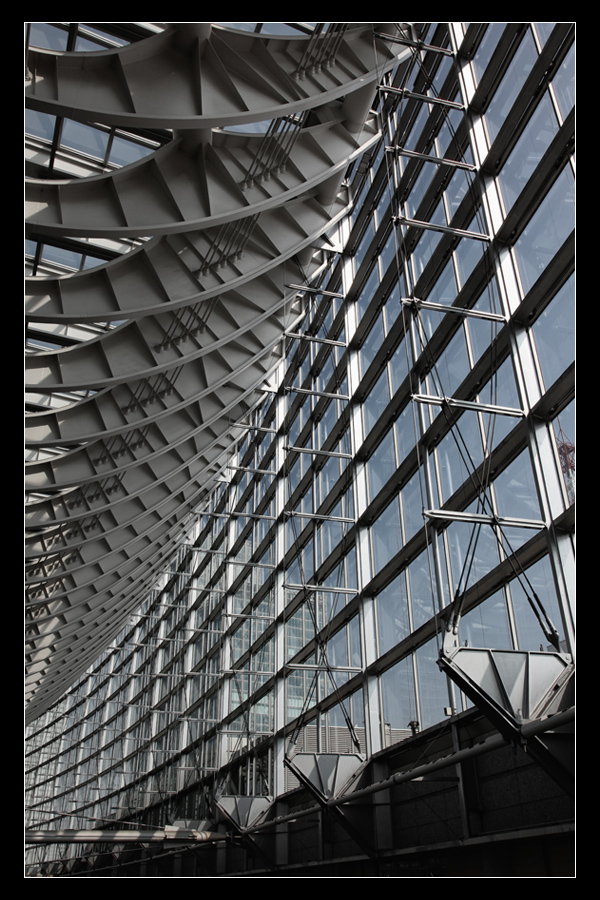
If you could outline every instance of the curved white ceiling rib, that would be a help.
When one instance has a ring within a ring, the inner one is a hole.
[[[269,120],[327,104],[355,92],[378,77],[395,62],[398,46],[379,37],[369,24],[334,23],[330,30],[314,37],[270,36],[225,30],[207,23],[174,24],[161,34],[119,49],[88,53],[30,50],[28,61],[30,77],[26,95],[31,108],[87,122],[92,121],[121,126],[189,130],[208,129]],[[380,24],[381,31],[399,33],[396,25]]]
[[[136,249],[109,263],[77,273],[70,277],[27,278],[26,283],[28,309],[37,322],[118,321],[174,311],[207,301],[257,280],[281,261],[288,260],[313,243],[346,210],[346,201],[341,195],[326,206],[308,195],[263,213],[238,228],[224,231],[220,228],[194,229],[182,235],[155,238]],[[144,285],[144,290],[131,291],[131,284]]]
[[[100,322],[115,323],[83,343],[26,356],[26,382],[33,396],[71,397],[73,402],[32,412],[26,420],[26,443],[37,459],[27,464],[28,593],[26,642],[28,718],[38,717],[92,663],[144,596],[178,544],[182,526],[214,481],[232,439],[232,428],[256,403],[256,389],[271,372],[283,332],[302,312],[297,293],[285,284],[308,282],[318,268],[318,250],[328,229],[348,209],[341,183],[346,166],[376,140],[377,130],[368,115],[378,78],[399,60],[399,45],[376,37],[377,30],[398,34],[398,25],[338,24],[316,36],[273,37],[191,23],[171,25],[164,33],[114,51],[64,54],[30,50],[27,104],[34,110],[107,125],[173,129],[173,142],[145,159],[110,174],[66,181],[36,180],[27,183],[28,232],[40,239],[149,237],[139,248],[97,268],[68,276],[27,279],[27,323],[39,329]],[[288,117],[264,135],[229,134],[212,128]]]
[[[367,121],[359,134],[352,134],[341,119],[344,115],[343,104],[320,112],[328,117],[321,124],[308,127],[294,126],[285,144],[277,134],[264,136],[215,133],[210,144],[201,136],[176,140],[140,161],[105,175],[60,182],[32,178],[25,184],[26,213],[30,227],[40,234],[97,237],[155,236],[215,227],[256,215],[315,189],[338,172],[343,172],[354,155],[364,151],[369,135],[374,138],[377,133],[374,122]],[[282,143],[281,152],[270,152],[270,147]],[[93,207],[95,213],[92,221],[88,210]]]

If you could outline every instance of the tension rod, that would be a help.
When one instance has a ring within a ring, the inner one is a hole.
[[[464,110],[465,108],[463,104],[454,101],[446,100],[421,94],[404,89],[385,86],[379,86],[379,90],[384,93],[390,93],[413,99],[425,101],[425,102],[455,109]]]
[[[453,51],[446,48],[441,47],[424,43],[424,42],[403,37],[399,37],[387,34],[374,32],[374,36],[389,41],[403,44],[418,50],[437,52],[443,55],[453,57],[454,55]]]
[[[476,166],[456,160],[434,156],[402,148],[401,146],[385,146],[385,151],[391,153],[395,153],[399,155],[422,160],[432,162],[438,165],[443,165],[468,170],[466,171],[476,172]]]
[[[319,294],[326,296],[342,299],[345,299],[343,294],[335,292],[328,291],[318,288],[314,288],[306,286],[294,284],[286,284],[285,287],[292,289],[310,293]]]
[[[452,313],[464,316],[506,323],[507,319],[502,315],[468,308],[422,300],[415,298],[402,298],[400,303],[413,308]]]
[[[284,337],[292,339],[301,339],[324,344],[342,347],[342,348],[346,348],[347,344],[344,342],[331,339],[321,338],[306,334],[289,332],[286,332]]]
[[[333,451],[328,451],[304,447],[300,447],[292,445],[284,445],[284,450],[291,451],[313,455],[318,455],[346,459],[352,459],[352,455],[345,453]]]
[[[482,233],[440,225],[433,223],[420,220],[411,219],[403,216],[395,216],[391,218],[393,224],[403,224],[409,226],[431,230],[454,235],[461,237],[465,237],[483,241],[491,241],[489,235]]]

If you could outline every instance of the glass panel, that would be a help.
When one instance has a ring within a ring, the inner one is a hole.
[[[474,364],[479,359],[498,334],[502,326],[501,323],[492,320],[488,321],[482,319],[470,318],[467,323]],[[490,312],[496,314],[501,314],[502,310],[497,291],[495,279],[493,279],[472,308],[481,312]]]
[[[510,356],[498,369],[493,377],[484,387],[478,396],[481,402],[518,409],[522,408],[515,380],[512,360]],[[504,438],[515,426],[519,420],[509,416],[497,415],[489,415],[485,427],[489,449],[495,449]]]
[[[452,571],[452,590],[453,596],[458,588],[462,593],[466,588],[475,584],[492,570],[499,563],[498,543],[491,526],[486,524],[481,526],[462,522],[454,522],[447,528],[447,540],[450,553],[450,560]],[[482,513],[482,508],[474,504],[470,510],[474,513]]]
[[[446,502],[473,473],[475,467],[482,461],[482,446],[477,417],[474,413],[467,411],[460,418],[457,426],[444,437],[438,446],[436,455],[438,464],[442,496],[442,502]]]
[[[552,649],[544,635],[536,615],[533,611],[527,597],[532,597],[532,588],[537,595],[548,615],[561,636],[563,632],[552,571],[549,558],[547,556],[525,571],[525,577],[510,582],[510,589],[516,626],[519,649],[524,650],[541,650]]]
[[[158,147],[146,146],[116,136],[113,141],[110,154],[110,162],[117,165],[125,166],[138,160],[154,152]]]
[[[539,39],[542,46],[546,43],[556,23],[552,22],[535,22],[533,24]]]
[[[367,397],[363,405],[365,428],[365,435],[369,433],[384,411],[390,401],[390,393],[387,369],[384,369],[382,374]]]
[[[374,573],[380,571],[385,565],[402,547],[402,540],[399,503],[396,498],[375,522],[371,529],[374,561]]]
[[[420,480],[421,472],[420,468],[411,478],[409,482],[403,488],[401,494],[404,525],[404,538],[405,542],[409,541],[419,529],[423,527],[423,519],[422,512],[424,504]]]
[[[452,304],[456,298],[457,290],[456,278],[452,261],[449,261],[426,299],[431,302],[446,304]]]
[[[342,628],[335,636],[328,641],[327,646],[327,658],[329,663],[334,669],[337,667],[348,667],[350,663],[348,648],[348,636],[346,628]],[[334,672],[333,676],[336,686],[339,686],[347,681],[350,676],[348,672]],[[326,683],[326,693],[330,693],[332,685],[330,681]]]
[[[444,719],[444,709],[450,705],[446,678],[440,671],[437,665],[438,653],[436,641],[431,641],[417,650],[416,655],[420,703],[420,727],[424,729]]]
[[[492,142],[497,136],[537,58],[537,50],[530,30],[528,30],[521,43],[502,82],[494,95],[486,113],[486,121]]]
[[[552,259],[574,228],[574,182],[571,170],[567,165],[553,185],[542,203],[515,244],[514,249],[525,293],[530,289]]]
[[[375,236],[376,231],[374,219],[372,217],[367,223],[362,237],[354,255],[355,271],[357,270],[364,258]]]
[[[394,427],[397,442],[399,463],[402,463],[415,446],[415,429],[413,405],[409,403],[404,409],[396,421]]]
[[[450,221],[458,209],[464,198],[472,188],[472,184],[473,176],[461,169],[456,169],[445,192],[445,197],[449,211]]]
[[[450,146],[451,142],[455,139],[458,127],[462,121],[463,112],[453,109],[448,109],[446,113],[444,122],[436,138],[437,152],[440,157],[444,158]],[[468,147],[462,150],[461,157],[462,161],[472,164],[472,154],[470,148]],[[461,102],[460,94],[457,92],[451,99],[455,102]]]
[[[370,498],[373,499],[395,472],[396,468],[396,463],[393,432],[394,431],[390,430],[367,463],[367,468]]]
[[[415,281],[420,277],[435,250],[440,242],[442,235],[440,232],[428,229],[424,229],[419,238],[412,256]],[[427,218],[432,224],[446,225],[444,210],[442,204],[438,204],[436,211]]]
[[[413,625],[413,631],[429,620],[435,613],[434,591],[432,587],[432,578],[433,572],[428,552],[424,551],[408,566],[408,573]]]
[[[502,190],[506,211],[510,210],[558,131],[558,123],[548,92],[542,99],[535,112],[498,176]]]
[[[316,700],[316,679],[314,673],[310,673],[301,671],[291,672],[286,681],[287,720],[290,721],[315,704]]]
[[[54,133],[56,118],[52,115],[27,109],[25,113],[25,126],[26,134],[52,141]]]
[[[465,646],[504,649],[513,649],[513,644],[511,636],[506,599],[503,588],[462,617],[460,623],[460,643]]]
[[[260,23],[252,22],[219,22],[215,24],[234,29],[252,32],[256,32],[257,25]]]
[[[327,557],[331,554],[341,541],[346,530],[346,526],[342,523],[333,521],[328,521],[318,526],[317,539],[317,550],[318,554],[317,563],[319,567]],[[340,510],[336,509],[332,511],[331,515],[340,515]]]
[[[410,634],[410,626],[407,591],[404,571],[398,577],[385,588],[377,597],[377,613],[379,644],[379,655],[383,654]]]
[[[405,205],[406,215],[410,218],[416,218],[419,206],[433,177],[436,172],[438,170],[429,163],[423,163],[421,170],[412,187],[408,198]]]
[[[465,237],[461,239],[455,252],[455,257],[457,264],[461,287],[464,286],[469,277],[477,265],[481,260],[485,251],[487,242],[474,238]],[[482,213],[480,211],[467,226],[466,229],[475,233],[486,234],[488,233],[486,224]]]
[[[43,246],[42,259],[49,262],[52,262],[64,267],[79,270],[81,259],[81,253],[70,251],[46,244]]]
[[[62,146],[70,148],[94,157],[103,160],[105,155],[108,142],[108,133],[71,120],[65,119],[63,125],[61,139]]]
[[[383,318],[382,314],[380,314],[362,346],[360,350],[361,371],[365,373],[373,360],[384,339]]]
[[[82,44],[86,43],[85,37],[77,37],[76,49],[95,49],[93,50],[104,49],[107,45],[116,46],[125,46],[128,42],[125,38],[117,36],[106,30],[91,27],[90,23],[85,23],[83,30],[79,22],[80,32],[84,30],[86,36],[92,43],[90,47],[80,47],[80,41]],[[95,39],[97,43],[93,43]],[[97,46],[101,43],[101,47]]]
[[[323,578],[322,582],[323,586],[332,587],[334,588],[339,587],[356,588],[357,584],[357,565],[355,548],[351,548],[348,552],[343,560]]]
[[[473,58],[473,63],[478,79],[482,76],[501,37],[505,27],[505,23],[488,23],[484,36]]]
[[[357,301],[357,312],[360,320],[366,312],[371,301],[380,282],[379,267],[375,265],[361,290],[360,294]]]
[[[380,680],[383,709],[384,725],[386,730],[393,729],[409,729],[410,723],[416,721],[416,703],[414,685],[414,676],[411,655],[397,663],[393,667],[382,673]],[[392,743],[393,737],[388,732],[386,743]]]
[[[75,50],[78,52],[95,52],[106,49],[103,43],[94,41],[89,38],[77,37],[75,44]]]
[[[349,664],[354,667],[358,667],[362,665],[362,658],[360,637],[359,618],[358,616],[354,616],[350,621],[347,627],[348,628],[349,650]]]
[[[384,309],[385,311],[386,331],[388,334],[397,318],[401,315],[402,309],[402,305],[400,299],[400,291],[399,284],[396,283],[386,301]]]
[[[417,113],[415,118],[411,120],[414,124],[405,128],[404,132],[398,132],[397,136],[397,140],[400,145],[407,149],[413,150],[417,150],[417,143],[429,115],[429,107],[424,103],[420,101],[416,101],[416,109]]]
[[[319,505],[323,502],[328,495],[339,478],[341,474],[340,460],[335,457],[330,457],[321,470],[318,476],[318,501]]]
[[[575,285],[573,276],[566,283],[534,323],[532,329],[545,384],[548,388],[575,359]]]
[[[444,83],[452,68],[453,64],[452,58],[447,56],[439,57],[439,62],[433,83],[433,89],[430,89],[430,93],[434,96],[438,96],[442,89]],[[446,41],[444,39],[444,45],[446,45]]]
[[[573,46],[567,55],[553,79],[552,83],[555,93],[561,114],[564,120],[575,104],[575,50]]]
[[[390,370],[392,386],[392,391],[395,395],[407,376],[409,371],[409,362],[407,356],[407,347],[406,340],[403,339],[394,352],[390,360]]]
[[[392,230],[385,243],[385,244],[380,253],[379,263],[381,268],[382,274],[386,272],[389,266],[395,265],[396,239],[395,229],[393,227]]]
[[[31,27],[30,46],[57,51],[66,51],[67,45],[68,34],[66,30],[56,27],[51,23],[31,23]]]
[[[280,22],[265,22],[260,24],[260,33],[282,35],[298,35],[301,31],[293,26],[292,24]]]
[[[494,488],[498,511],[501,516],[505,516],[535,520],[541,520],[541,513],[528,451],[524,451],[517,458],[494,482]],[[513,550],[528,540],[531,536],[529,529],[504,527],[502,531],[503,538]]]
[[[441,392],[442,396],[452,397],[469,372],[469,362],[464,331],[461,326],[446,348],[440,356],[435,367],[435,376],[432,380],[434,390]]]

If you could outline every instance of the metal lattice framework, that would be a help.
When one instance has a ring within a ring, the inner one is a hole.
[[[184,520],[208,490],[239,421],[253,406],[256,389],[270,373],[283,332],[301,312],[297,293],[285,285],[307,283],[319,268],[325,233],[348,208],[342,178],[347,168],[377,137],[376,119],[369,112],[380,76],[398,62],[400,45],[379,35],[398,35],[398,25],[334,24],[305,37],[277,37],[238,32],[204,23],[169,24],[161,33],[119,49],[88,53],[29,50],[25,100],[29,109],[83,123],[168,130],[169,142],[145,159],[101,175],[57,181],[47,177],[29,179],[26,187],[27,231],[39,239],[141,239],[135,249],[89,271],[28,278],[26,314],[29,329],[85,324],[91,337],[56,348],[26,354],[26,387],[34,398],[26,421],[28,506],[26,639],[28,715],[35,719],[90,665],[138,603],[177,544]],[[228,133],[221,128],[269,120],[264,134]]]

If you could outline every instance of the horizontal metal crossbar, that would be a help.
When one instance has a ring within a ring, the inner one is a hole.
[[[482,241],[491,241],[489,235],[477,232],[440,225],[433,223],[420,220],[411,219],[403,216],[395,216],[392,221],[396,224],[402,224],[419,228],[441,232]]]
[[[438,165],[442,165],[464,169],[470,171],[476,171],[476,166],[458,160],[448,159],[421,153],[403,148],[399,146],[385,146],[385,152],[395,153],[402,156],[419,159],[425,161],[433,162]]]
[[[227,469],[235,471],[240,471],[247,472],[255,474],[276,475],[277,473],[276,471],[242,466],[228,465]]]
[[[285,287],[292,289],[301,291],[311,293],[327,296],[335,298],[344,299],[344,295],[336,292],[327,291],[319,288],[315,288],[302,285],[292,284],[286,284]]]
[[[292,332],[285,332],[285,338],[301,339],[323,344],[337,346],[344,348],[348,345],[344,342],[331,339],[321,338],[311,335]]]
[[[525,519],[492,515],[471,513],[440,509],[423,510],[424,515],[431,519],[435,519],[476,523],[495,525],[500,525],[506,527],[520,527],[538,530],[545,527],[545,522],[540,520]]]
[[[304,513],[296,511],[284,511],[284,515],[297,517],[300,518],[312,518],[320,520],[355,524],[355,519],[351,518],[332,516],[310,513]]]
[[[309,389],[297,388],[291,386],[283,388],[287,392],[295,392],[310,395],[328,398],[332,398],[349,401],[350,396],[336,393],[315,391]]]
[[[231,428],[241,428],[262,433],[271,434],[276,434],[278,430],[255,425],[245,422],[237,422],[229,424]]]
[[[353,595],[358,593],[357,589],[337,587],[332,587],[319,585],[285,583],[284,583],[282,588],[287,589],[300,591],[302,590],[327,593],[341,593]]]
[[[348,459],[352,459],[352,455],[340,452],[318,450],[309,448],[290,445],[285,445],[284,448],[286,450],[315,455]]]
[[[360,672],[363,670],[359,667],[311,664],[298,664],[286,663],[283,668],[296,669],[304,669],[314,671],[333,671],[356,672]]]
[[[248,736],[249,730],[247,729],[242,730],[224,729],[218,729],[218,734],[228,735],[237,737],[241,738],[245,738]],[[251,733],[253,735],[266,735],[270,736],[273,735],[273,731],[258,731],[252,728]]]
[[[447,406],[462,408],[479,412],[485,412],[508,416],[521,417],[525,415],[524,411],[519,409],[483,403],[461,400],[452,398],[421,394],[415,394],[411,396],[413,400],[430,405]]]
[[[415,298],[402,298],[401,303],[407,306],[421,308],[428,310],[453,313],[467,317],[478,318],[506,323],[506,317],[501,314],[493,313],[438,303],[422,300]]]
[[[204,512],[199,515],[221,518],[245,518],[264,519],[272,521],[276,521],[277,517],[252,513],[236,512],[221,513],[211,512]]]
[[[397,94],[407,98],[419,100],[438,105],[460,110],[466,109],[463,104],[457,102],[420,94],[406,89],[389,87],[381,84],[379,87],[380,92]]]
[[[224,674],[231,675],[250,675],[259,676],[274,677],[276,673],[274,672],[264,672],[257,670],[244,670],[224,669],[220,671]]]
[[[271,615],[272,616],[249,614],[233,613],[221,612],[221,616],[228,618],[236,618],[258,620],[263,620],[271,622],[275,621],[275,617]]]
[[[454,55],[453,51],[446,48],[433,45],[430,45],[418,40],[413,40],[403,37],[399,37],[378,32],[374,32],[374,37],[383,38],[381,39],[387,40],[420,50],[430,52],[437,52],[443,55],[453,57]]]
[[[221,588],[196,587],[186,586],[185,590],[191,592],[220,593],[225,593]]]

